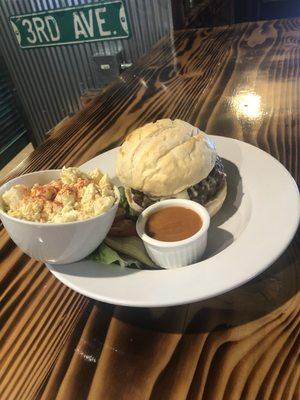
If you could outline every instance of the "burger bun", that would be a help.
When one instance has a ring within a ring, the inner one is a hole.
[[[180,120],[162,119],[139,128],[130,133],[122,145],[118,154],[116,168],[117,174],[122,185],[143,192],[148,195],[155,197],[162,197],[171,196],[180,192],[191,186],[196,184],[208,176],[215,164],[217,155],[214,144],[208,136],[190,124]]]

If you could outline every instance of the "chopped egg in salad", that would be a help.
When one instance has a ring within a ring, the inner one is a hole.
[[[98,168],[88,173],[80,171],[80,169],[74,167],[66,168],[64,167],[61,172],[60,178],[43,185],[37,184],[31,187],[27,187],[24,185],[16,185],[4,192],[0,201],[0,207],[10,216],[28,221],[50,223],[60,223],[84,220],[102,214],[111,208],[115,204],[117,197],[116,190],[107,175],[101,173]]]

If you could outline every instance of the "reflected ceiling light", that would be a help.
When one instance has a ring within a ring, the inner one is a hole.
[[[234,101],[234,106],[236,110],[237,113],[246,117],[251,118],[256,118],[260,116],[261,114],[261,96],[260,96],[253,92],[241,92],[235,96]]]

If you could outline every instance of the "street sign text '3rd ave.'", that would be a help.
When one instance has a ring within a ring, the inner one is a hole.
[[[98,3],[81,6],[52,10],[30,14],[11,16],[10,21],[14,32],[21,47],[26,48],[51,46],[56,45],[73,44],[92,41],[107,40],[126,38],[130,36],[129,22],[125,5],[121,0],[109,2],[105,1]]]

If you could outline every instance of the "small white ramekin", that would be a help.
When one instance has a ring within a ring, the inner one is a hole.
[[[209,214],[205,208],[194,201],[182,199],[170,199],[158,202],[145,209],[140,215],[137,221],[136,228],[139,237],[143,240],[147,253],[156,265],[166,269],[171,269],[189,265],[194,263],[200,260],[206,248],[207,242],[207,233],[210,223],[210,218]],[[191,209],[197,213],[202,220],[202,226],[200,230],[192,236],[184,240],[173,242],[160,241],[152,238],[146,234],[145,227],[147,220],[151,214],[160,209],[173,206],[179,206]]]

